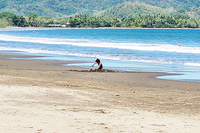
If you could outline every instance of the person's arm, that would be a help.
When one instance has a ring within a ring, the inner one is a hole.
[[[96,64],[98,63],[96,62],[94,62],[92,66],[92,67]]]

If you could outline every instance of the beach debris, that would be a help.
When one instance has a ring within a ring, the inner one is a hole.
[[[106,114],[106,111],[103,109],[98,109],[93,111],[95,111],[95,113],[99,113]]]
[[[107,125],[104,123],[95,123],[93,124],[102,125]]]
[[[164,124],[150,124],[153,126],[167,126]]]

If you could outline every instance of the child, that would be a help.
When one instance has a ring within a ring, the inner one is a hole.
[[[92,67],[96,64],[98,64],[98,68],[96,68],[101,70],[103,67],[103,66],[99,59],[95,59],[97,60],[93,63]]]

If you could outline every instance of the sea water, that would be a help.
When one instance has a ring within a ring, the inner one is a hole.
[[[32,58],[29,59],[48,60],[80,61],[89,63],[69,64],[72,66],[78,66],[92,69],[91,65],[98,57],[101,61],[105,69],[109,69],[132,72],[162,72],[178,74],[180,75],[156,77],[158,78],[165,79],[189,81],[200,81],[200,29],[30,29],[26,29],[0,29],[0,52],[2,53],[45,56],[44,57]],[[179,41],[183,46],[177,46]]]

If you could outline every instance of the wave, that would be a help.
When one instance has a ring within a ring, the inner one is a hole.
[[[39,43],[44,44],[64,45],[70,45],[84,47],[95,47],[110,48],[125,49],[132,50],[149,51],[153,51],[170,52],[183,53],[187,53],[200,54],[200,47],[199,47],[179,46],[170,44],[156,44],[138,43],[134,43],[116,42],[106,42],[97,40],[81,39],[72,39],[54,38],[48,38],[30,37],[23,37],[15,36],[0,34],[1,37],[0,40],[4,41],[21,42]]]
[[[191,66],[196,66],[200,67],[200,63],[195,63],[187,62],[189,63],[184,63],[184,65]]]
[[[87,54],[77,53],[73,53],[66,51],[65,52],[61,51],[56,51],[44,50],[30,49],[16,48],[0,47],[0,50],[9,51],[18,51],[30,53],[35,54],[46,54],[47,56],[50,55],[63,55],[81,57],[98,58],[102,59],[113,60],[123,61],[138,62],[148,63],[165,64],[179,64],[189,66],[196,66],[200,67],[200,63],[199,62],[193,63],[194,62],[179,63],[170,61],[162,60],[158,60],[150,58],[151,59],[136,58],[131,58],[131,59],[126,56],[118,56],[107,54],[102,55],[100,54]]]

